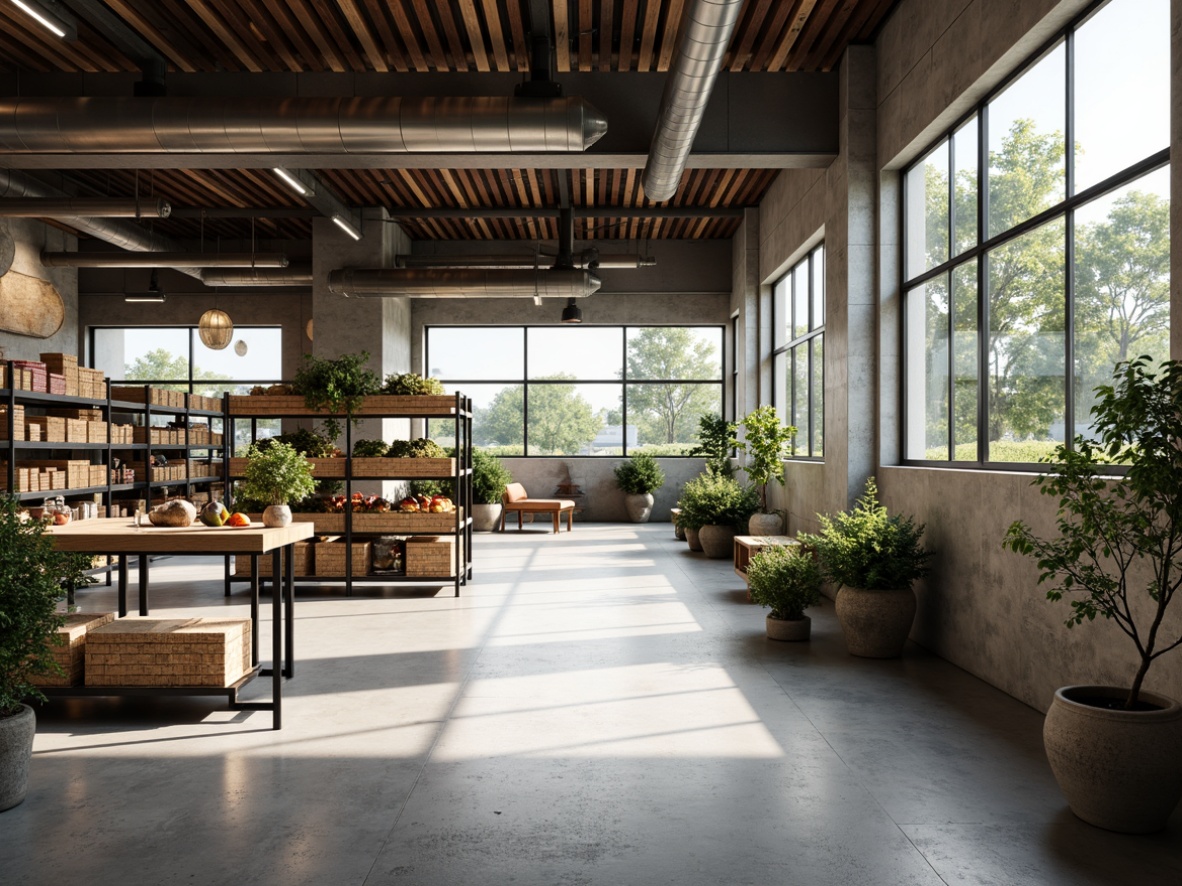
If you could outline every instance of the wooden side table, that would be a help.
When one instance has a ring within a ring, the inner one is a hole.
[[[733,564],[735,573],[747,581],[747,568],[752,556],[767,547],[776,546],[800,546],[800,542],[791,536],[735,536],[734,545]]]

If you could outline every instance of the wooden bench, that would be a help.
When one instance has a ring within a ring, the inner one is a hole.
[[[560,531],[560,516],[565,513],[568,532],[573,530],[573,514],[576,502],[566,499],[531,499],[521,483],[509,483],[503,495],[503,506],[500,524],[501,532],[505,529],[506,517],[510,511],[516,511],[519,531],[523,529],[523,513],[547,513],[551,515],[555,534]]]

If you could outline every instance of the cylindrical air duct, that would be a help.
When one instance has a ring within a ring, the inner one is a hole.
[[[284,268],[224,269],[203,269],[201,280],[208,286],[259,287],[278,287],[311,286],[313,279],[311,267],[307,263]]]
[[[383,297],[402,296],[422,298],[449,298],[482,297],[496,298],[533,297],[575,298],[588,296],[598,290],[602,282],[594,274],[581,269],[497,270],[468,269],[440,270],[386,269],[338,269],[330,272],[328,282],[329,292],[352,297]]]
[[[215,267],[233,267],[285,268],[288,264],[288,256],[278,253],[129,252],[42,252],[40,258],[43,267],[100,268]]]
[[[535,258],[525,254],[487,254],[483,255],[398,255],[395,261],[397,266],[407,268],[504,268],[529,269],[536,267],[545,269],[554,266],[554,255],[545,255]],[[656,266],[656,258],[635,254],[600,254],[598,258],[598,269],[633,269]],[[574,255],[574,266],[580,268],[587,267],[589,259],[584,255]]]
[[[67,197],[63,198],[0,198],[0,217],[51,218],[86,216],[100,218],[170,218],[172,207],[167,201],[160,199],[151,199],[143,201],[132,199]]]

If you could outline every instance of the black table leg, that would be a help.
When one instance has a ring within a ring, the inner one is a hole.
[[[285,599],[285,636],[286,654],[284,676],[289,679],[293,678],[294,672],[294,544],[288,544],[283,548],[284,556],[284,579],[283,583]]]
[[[148,555],[140,555],[138,559],[139,589],[139,614],[146,617],[149,613],[148,600],[149,583],[148,566]]]
[[[272,666],[271,670],[273,699],[273,729],[277,730],[281,728],[281,703],[283,672],[282,659],[283,661],[282,640],[283,625],[281,592],[282,558],[278,548],[273,551],[272,558],[273,591],[272,596]]]
[[[120,555],[118,567],[118,613],[121,618],[127,616],[127,597],[128,575],[128,560],[127,555]]]
[[[251,602],[250,607],[252,630],[252,665],[257,666],[259,662],[259,596],[258,555],[250,555],[250,584]]]

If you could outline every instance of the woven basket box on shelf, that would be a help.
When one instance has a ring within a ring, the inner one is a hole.
[[[363,405],[352,414],[360,416],[410,414],[425,415],[452,415],[455,410],[455,397],[447,395],[405,396],[401,395],[372,395],[364,398]],[[307,409],[303,395],[252,395],[229,397],[230,415],[257,416],[293,414],[315,412]]]
[[[313,558],[314,574],[318,576],[335,577],[344,576],[346,567],[346,545],[343,540],[337,539],[314,546]],[[369,573],[372,560],[372,541],[352,541],[352,575],[365,575]]]
[[[354,532],[378,533],[421,532],[437,533],[454,531],[456,524],[456,513],[404,513],[392,512],[380,513],[354,512],[352,516],[352,527]],[[463,517],[461,508],[460,520],[462,525]]]
[[[293,576],[298,577],[313,575],[313,549],[316,545],[317,539],[295,543],[293,553]],[[258,575],[262,578],[271,577],[273,561],[271,554],[263,554],[258,557]],[[235,560],[235,575],[249,577],[250,573],[250,555],[236,555]]]
[[[175,620],[123,618],[89,631],[85,647],[85,686],[226,687],[238,681],[251,669],[251,624],[249,619],[215,618],[198,618]]]
[[[405,567],[407,577],[445,577],[453,575],[455,570],[455,537],[411,536],[406,539]],[[463,551],[461,543],[461,561]]]
[[[293,521],[300,522],[310,522],[314,524],[315,530],[318,534],[333,533],[339,533],[344,531],[344,513],[293,513]],[[253,521],[255,515],[251,515]],[[257,519],[261,521],[261,516]]]
[[[35,677],[32,681],[34,685],[41,687],[58,687],[79,686],[83,684],[85,663],[85,645],[88,632],[113,621],[116,615],[112,613],[74,613],[66,615],[66,622],[55,634],[61,640],[50,645],[52,656],[65,673],[61,675],[43,675]]]
[[[455,473],[455,459],[447,458],[404,458],[382,457],[378,458],[352,458],[353,477],[437,478],[446,478],[453,477]]]

